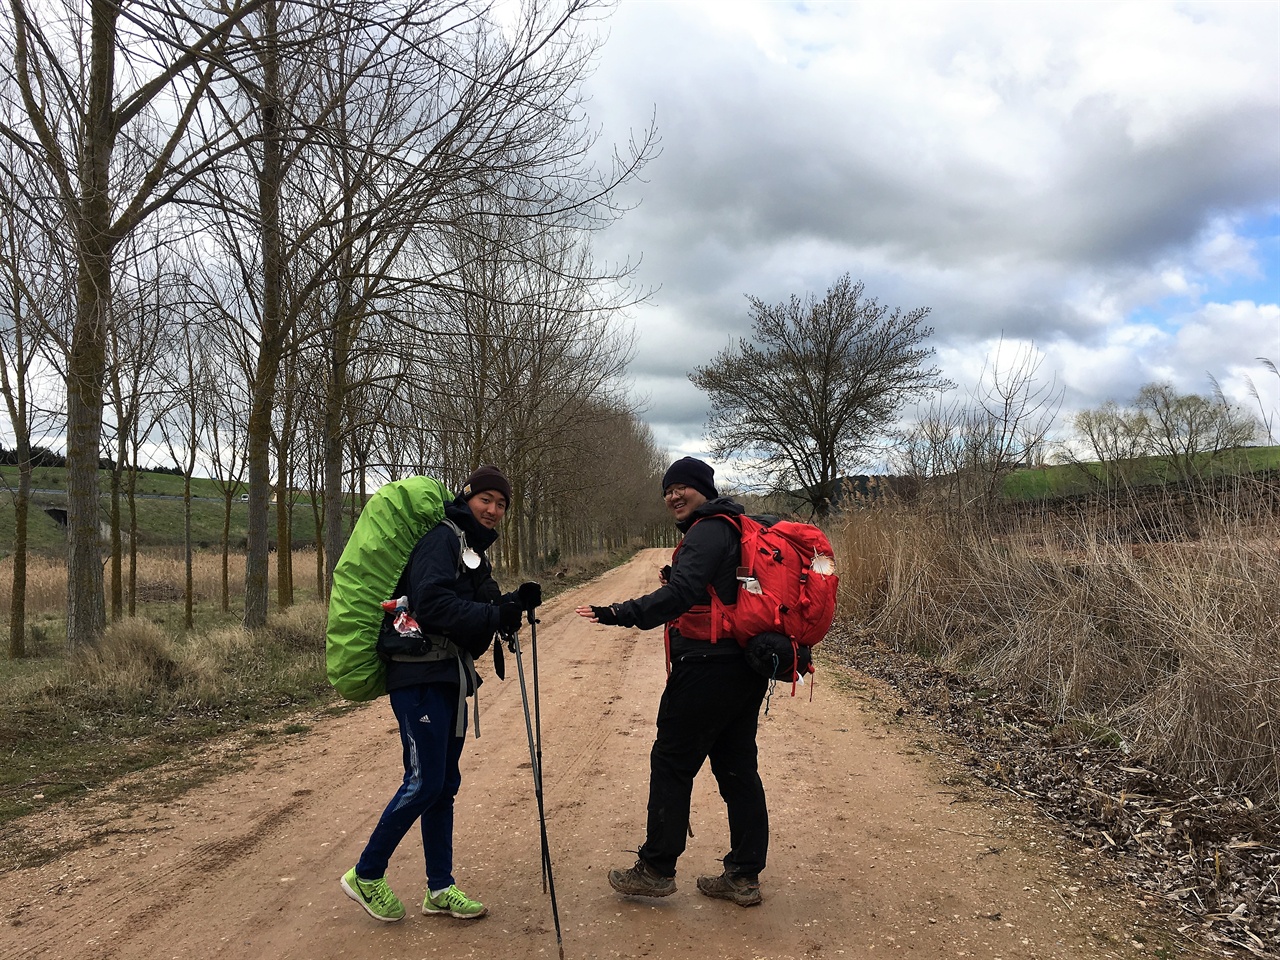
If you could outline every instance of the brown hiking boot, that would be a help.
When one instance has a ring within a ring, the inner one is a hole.
[[[728,900],[740,906],[747,907],[760,904],[762,900],[758,879],[724,873],[717,877],[702,876],[697,879],[697,887],[700,892],[709,897]]]
[[[608,880],[612,888],[619,893],[632,896],[657,897],[664,897],[676,892],[677,888],[673,877],[664,877],[655,872],[643,859],[638,859],[632,868],[625,870],[609,870]]]

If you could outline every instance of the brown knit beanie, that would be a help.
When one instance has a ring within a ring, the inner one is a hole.
[[[512,500],[512,493],[509,481],[497,467],[492,465],[485,465],[480,467],[469,476],[462,488],[461,495],[465,501],[480,493],[486,491],[495,491],[503,495],[509,506]]]

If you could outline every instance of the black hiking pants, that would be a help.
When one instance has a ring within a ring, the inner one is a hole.
[[[693,781],[707,758],[727,808],[731,847],[723,862],[727,873],[756,877],[765,866],[768,842],[768,815],[764,790],[758,772],[756,738],[759,710],[769,681],[751,669],[743,656],[719,656],[702,658],[688,657],[675,661],[658,709],[656,738],[651,753],[651,770],[646,839],[638,855],[662,876],[675,876],[677,860],[686,848]]]

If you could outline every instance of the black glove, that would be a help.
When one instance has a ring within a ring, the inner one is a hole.
[[[530,581],[521,584],[516,591],[519,606],[525,610],[532,610],[542,604],[542,589],[539,582]]]
[[[511,602],[505,602],[499,605],[499,629],[505,632],[518,630],[521,624],[522,609],[519,603]]]
[[[616,605],[604,606],[599,606],[591,605],[592,614],[601,625],[618,625],[619,621]]]

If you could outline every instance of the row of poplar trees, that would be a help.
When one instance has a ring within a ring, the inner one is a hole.
[[[106,625],[106,592],[100,528],[101,457],[112,462],[113,599],[119,603],[120,469],[162,446],[189,476],[199,468],[248,486],[245,625],[253,629],[267,620],[272,494],[299,485],[317,491],[323,561],[330,573],[345,540],[344,497],[369,479],[426,471],[452,482],[483,461],[501,464],[516,481],[509,563],[581,534],[606,487],[623,500],[652,480],[660,455],[618,388],[632,346],[617,314],[646,296],[630,283],[630,264],[602,266],[591,257],[590,235],[622,214],[615,196],[652,155],[651,133],[603,154],[585,117],[580,89],[599,44],[601,13],[592,0],[491,4],[466,1],[149,0],[11,0],[0,25],[0,187],[3,191],[3,389],[21,461],[41,429],[65,439],[68,497],[68,643],[93,643]],[[29,475],[20,477],[17,556],[22,557]],[[287,514],[277,511],[275,537],[288,543]]]

